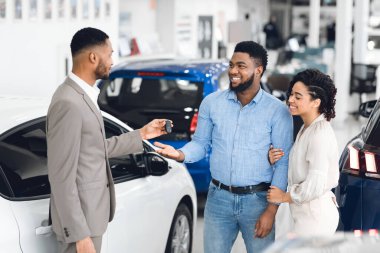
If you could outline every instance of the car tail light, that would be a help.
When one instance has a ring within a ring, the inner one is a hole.
[[[359,156],[359,150],[358,150],[354,147],[350,145],[349,147],[348,145],[349,153],[350,168],[354,170],[358,170],[360,169]]]
[[[198,112],[194,113],[194,114],[191,120],[190,127],[190,133],[193,134],[194,134],[195,131],[197,126],[198,116]]]
[[[369,229],[368,232],[369,236],[373,236],[377,237],[378,235],[378,230],[376,229]]]
[[[364,152],[365,154],[366,170],[368,172],[373,173],[377,173],[377,168],[376,163],[375,154],[374,154],[370,152]]]
[[[363,235],[363,231],[361,230],[354,230],[354,236],[357,237],[361,237]]]

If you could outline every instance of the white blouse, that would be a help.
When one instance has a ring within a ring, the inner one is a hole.
[[[299,205],[317,198],[329,192],[333,188],[337,186],[339,177],[339,158],[336,138],[333,130],[330,124],[322,114],[314,120],[310,126],[305,129],[303,124],[298,134],[289,156],[288,187],[292,201]]]

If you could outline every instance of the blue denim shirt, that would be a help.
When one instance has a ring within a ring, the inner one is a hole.
[[[226,90],[213,93],[204,98],[200,107],[196,132],[190,142],[180,149],[185,155],[185,162],[195,162],[205,157],[211,147],[210,168],[212,177],[227,185],[238,186],[245,186],[258,184],[262,182],[269,182],[285,191],[287,185],[288,157],[293,141],[293,127],[292,118],[285,104],[261,89],[252,101],[243,108],[234,91]],[[275,148],[282,148],[286,154],[272,167],[268,160],[268,152],[271,143]]]

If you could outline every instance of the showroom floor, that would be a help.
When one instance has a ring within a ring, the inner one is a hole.
[[[339,151],[341,152],[348,141],[355,135],[360,132],[361,127],[366,124],[367,119],[362,117],[357,120],[356,121],[354,117],[350,116],[344,122],[338,123],[334,122],[332,123],[338,142]],[[197,226],[194,235],[194,244],[193,253],[203,253],[203,227],[204,223],[203,214],[204,205],[206,200],[204,196],[198,196],[198,213]],[[246,253],[244,242],[242,238],[240,232],[231,253]]]

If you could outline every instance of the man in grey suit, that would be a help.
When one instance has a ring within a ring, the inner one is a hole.
[[[73,61],[73,69],[66,79],[57,89],[52,98],[47,117],[48,172],[51,189],[51,214],[53,229],[56,234],[59,244],[60,252],[66,252],[91,253],[100,252],[102,236],[106,230],[108,222],[112,220],[115,212],[115,191],[108,158],[143,150],[142,139],[150,139],[165,133],[164,127],[165,119],[155,119],[140,129],[119,136],[106,139],[103,120],[97,102],[99,91],[95,84],[97,79],[107,79],[113,62],[111,56],[113,51],[108,35],[100,30],[93,28],[85,28],[78,31],[73,37],[70,45]]]

